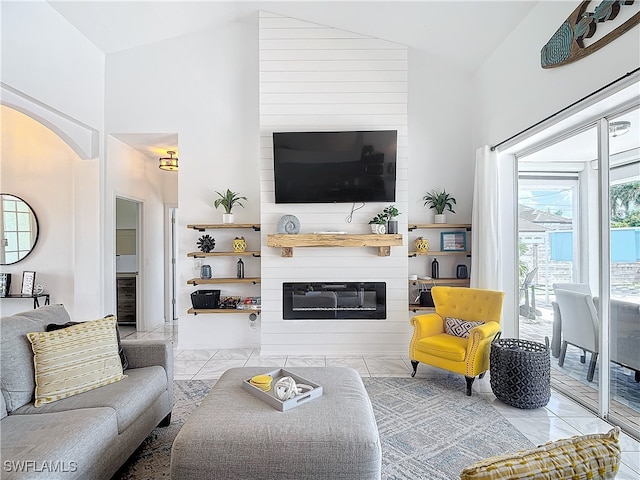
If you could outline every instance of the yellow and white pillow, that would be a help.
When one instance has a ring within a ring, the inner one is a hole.
[[[618,439],[620,429],[616,427],[607,433],[578,436],[547,443],[538,447],[528,450],[523,450],[516,453],[492,457],[477,462],[463,470],[460,475],[460,480],[533,479],[557,479],[586,480],[613,479],[618,471],[621,455]]]
[[[34,355],[35,377],[35,403],[36,407],[125,379],[118,351],[115,316],[102,319],[85,322],[66,328],[49,332],[35,332],[27,333]]]

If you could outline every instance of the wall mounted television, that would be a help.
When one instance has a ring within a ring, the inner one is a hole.
[[[341,203],[364,202],[395,202],[396,184],[397,130],[380,130],[376,131],[290,132],[273,132],[274,161],[275,203]]]

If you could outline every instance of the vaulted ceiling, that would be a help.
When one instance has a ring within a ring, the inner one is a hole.
[[[463,70],[474,71],[485,60],[531,11],[537,1],[362,1],[218,1],[214,0],[194,1],[65,1],[49,0],[51,5],[100,49],[107,54],[199,31],[232,21],[257,22],[257,10],[264,10],[403,44],[435,55]]]

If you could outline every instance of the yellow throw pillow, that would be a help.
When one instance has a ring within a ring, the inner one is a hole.
[[[616,427],[607,433],[578,436],[551,442],[530,450],[524,450],[511,454],[492,457],[477,462],[463,470],[460,475],[460,480],[532,479],[561,479],[584,480],[613,479],[618,471],[621,455],[618,440],[620,429]]]
[[[35,332],[27,333],[34,355],[35,377],[35,407],[97,388],[121,380],[127,376],[123,374],[122,366],[118,352],[118,348],[115,316],[102,319],[84,322],[67,328],[49,332]]]

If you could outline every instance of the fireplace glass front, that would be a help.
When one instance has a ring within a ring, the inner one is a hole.
[[[284,320],[295,319],[386,319],[386,282],[293,282],[291,283],[283,283],[283,316]]]

